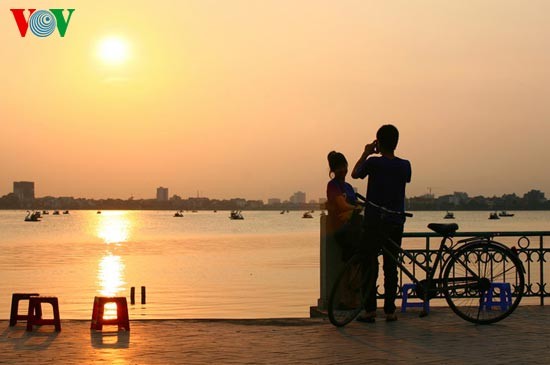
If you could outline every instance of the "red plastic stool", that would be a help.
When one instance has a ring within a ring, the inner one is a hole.
[[[27,331],[32,331],[34,325],[54,325],[57,332],[61,331],[60,316],[59,311],[58,298],[51,296],[31,296],[29,299],[29,305],[27,317]],[[41,307],[42,303],[48,303],[52,305],[53,309],[53,319],[42,319],[42,309]]]
[[[118,325],[118,329],[125,328],[128,332],[130,329],[128,307],[126,297],[102,297],[96,296],[94,299],[94,304],[92,314],[91,329],[96,330],[102,330],[103,325]],[[117,318],[111,319],[104,319],[104,308],[106,303],[116,303],[117,309]]]
[[[27,315],[19,315],[18,308],[19,310],[19,300],[28,300],[32,296],[39,296],[39,293],[13,293],[12,296],[11,308],[10,317],[10,321],[9,326],[14,327],[18,320],[26,320],[28,319]],[[40,315],[41,318],[41,312]]]

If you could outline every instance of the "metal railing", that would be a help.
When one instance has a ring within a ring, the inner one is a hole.
[[[545,267],[550,257],[550,237],[548,240],[545,248],[544,238],[550,236],[550,231],[511,231],[509,232],[458,232],[453,236],[457,239],[468,237],[479,237],[488,238],[502,243],[509,247],[515,247],[524,266],[525,272],[525,290],[524,297],[538,297],[540,305],[544,305],[545,298],[550,296],[547,285],[547,280],[550,276],[550,268]],[[423,232],[419,233],[404,233],[402,245],[411,255],[421,263],[429,265],[434,261],[441,241],[441,236],[432,232]],[[407,249],[408,241],[415,238],[425,240],[425,247],[421,248]],[[401,288],[403,283],[409,279],[401,272],[399,272],[399,287]],[[411,265],[413,274],[418,272],[415,264],[407,260],[407,263]]]
[[[525,268],[525,297],[539,298],[540,305],[544,305],[546,297],[550,297],[550,292],[547,286],[547,279],[550,279],[550,269],[547,264],[550,253],[550,237],[547,242],[546,247],[544,239],[550,236],[550,231],[515,231],[513,232],[457,232],[454,237],[458,240],[462,237],[480,237],[491,238],[509,247],[515,247]],[[340,248],[333,238],[326,234],[326,217],[321,217],[320,234],[320,295],[317,306],[312,307],[312,314],[326,310],[329,294],[336,277],[343,266]],[[441,236],[433,232],[408,232],[403,235],[402,247],[421,263],[425,265],[434,262],[441,240]],[[402,285],[410,281],[406,275],[399,271],[399,291],[398,298],[402,297]],[[417,279],[422,279],[423,272],[417,268],[415,264],[410,262],[405,262],[413,274],[421,276]],[[381,272],[379,278],[384,277]],[[383,286],[378,287],[383,290]],[[379,297],[383,294],[379,293]]]

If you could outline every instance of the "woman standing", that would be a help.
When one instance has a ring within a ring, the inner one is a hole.
[[[336,240],[342,248],[342,260],[347,261],[353,253],[354,240],[358,238],[358,232],[360,229],[360,219],[354,219],[359,217],[361,207],[357,205],[357,201],[354,189],[350,184],[345,181],[348,170],[348,164],[344,154],[332,150],[327,157],[330,171],[329,175],[331,178],[327,185],[327,208],[328,212],[327,223],[327,233],[334,235]]]

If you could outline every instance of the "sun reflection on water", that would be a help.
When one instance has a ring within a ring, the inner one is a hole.
[[[99,219],[97,231],[97,236],[103,240],[107,244],[108,250],[104,256],[100,259],[97,278],[98,282],[99,292],[101,296],[119,296],[124,290],[124,286],[126,283],[124,279],[124,272],[125,266],[121,256],[113,254],[112,244],[119,245],[128,240],[131,222],[127,216],[127,212],[121,212],[114,211],[110,212],[104,212]],[[104,319],[116,318],[117,314],[117,308],[115,303],[109,303],[105,305]]]
[[[129,236],[129,231],[131,227],[131,221],[127,216],[127,212],[115,211],[105,212],[101,215],[98,226],[97,234],[99,238],[103,239],[106,244],[116,244],[127,241]]]
[[[125,283],[124,280],[124,264],[120,256],[108,254],[102,258],[99,264],[98,280],[101,289],[100,292],[102,296],[114,296],[122,290]]]
[[[123,286],[125,284],[123,275],[125,266],[120,256],[108,254],[102,258],[99,264],[98,281],[99,279],[100,294],[103,296],[117,296],[118,293],[124,289]],[[106,303],[103,319],[117,318],[117,308],[116,303]]]

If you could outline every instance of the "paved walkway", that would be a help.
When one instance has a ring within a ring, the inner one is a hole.
[[[116,364],[222,364],[226,363],[319,364],[363,364],[367,363],[386,364],[402,363],[455,364],[501,364],[550,363],[550,307],[525,306],[519,308],[511,317],[495,325],[477,326],[464,321],[445,308],[433,308],[428,318],[420,318],[413,311],[400,315],[398,322],[390,323],[379,320],[375,324],[353,323],[343,329],[334,328],[326,319],[225,320],[131,320],[131,332],[116,332],[116,327],[106,326],[104,332],[89,331],[90,322],[81,320],[62,320],[62,332],[55,333],[52,326],[44,326],[28,334],[23,323],[11,328],[6,320],[0,322],[0,363],[17,363],[38,364],[43,363],[86,364],[93,363]]]

